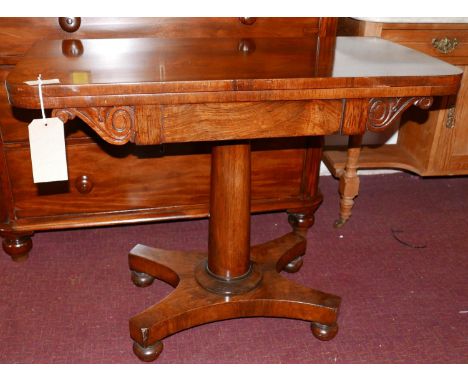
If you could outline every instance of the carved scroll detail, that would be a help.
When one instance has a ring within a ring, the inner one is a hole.
[[[394,121],[407,109],[411,106],[414,105],[422,109],[428,109],[432,105],[433,99],[432,97],[400,97],[396,98],[372,98],[369,102],[369,111],[367,123],[367,129],[376,132],[380,132],[391,126]]]
[[[54,109],[51,116],[60,118],[64,123],[77,117],[82,120],[95,131],[102,138],[109,143],[116,145],[121,145],[134,140],[135,130],[134,108],[129,106],[117,106],[113,107],[98,107],[76,108]]]

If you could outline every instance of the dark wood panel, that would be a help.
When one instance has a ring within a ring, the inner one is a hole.
[[[68,214],[49,216],[28,217],[14,220],[7,226],[0,226],[0,229],[5,229],[8,231],[27,232],[29,236],[31,231],[91,227],[118,225],[126,224],[169,221],[173,220],[184,219],[206,218],[209,216],[207,203],[201,205],[165,206],[166,207],[137,210],[122,210],[110,212],[94,213]],[[295,211],[308,210],[312,207],[310,199],[305,199],[296,196],[290,197],[270,199],[256,199],[252,200],[251,209],[252,213],[258,213],[270,211],[279,211],[290,210]]]
[[[3,144],[4,143],[0,142],[0,224],[8,224],[9,220],[13,218],[13,202],[11,192],[9,177],[9,171],[6,162],[5,157],[5,153],[3,149]]]
[[[137,147],[129,145],[119,148],[103,145],[102,148],[95,144],[67,146],[69,181],[38,185],[33,184],[29,153],[27,148],[6,151],[15,202],[16,216],[20,218],[40,216],[133,210],[150,208],[207,205],[209,195],[210,145],[166,145],[166,152],[158,157],[158,147]],[[259,150],[265,143],[260,142],[252,156],[253,169],[252,198],[270,200],[292,197],[300,197],[304,150],[297,149],[302,141],[285,141],[285,148],[268,151]],[[76,187],[77,179],[85,174],[94,185],[89,193],[81,194]]]
[[[257,18],[253,24],[249,25],[244,24],[237,18],[142,18],[86,17],[82,18],[80,27],[76,32],[68,33],[62,30],[57,18],[21,18],[0,18],[0,63],[16,63],[23,54],[39,39],[73,39],[96,38],[149,37],[193,38],[234,37],[300,37],[314,35],[319,33],[319,18]]]

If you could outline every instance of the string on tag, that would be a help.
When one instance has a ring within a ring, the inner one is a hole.
[[[38,79],[38,89],[40,104],[42,115],[45,124],[47,127],[47,125],[44,106],[43,102],[42,89],[42,83],[41,74],[39,74]]]

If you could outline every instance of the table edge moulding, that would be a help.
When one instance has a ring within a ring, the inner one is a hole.
[[[121,146],[131,141],[141,146],[204,141],[213,141],[212,150],[208,240],[208,252],[185,252],[153,248],[138,244],[128,254],[133,283],[141,287],[149,286],[156,279],[163,280],[176,289],[164,299],[130,319],[130,335],[134,342],[133,351],[142,361],[153,361],[163,350],[162,340],[171,334],[205,323],[232,318],[261,316],[290,318],[310,322],[313,335],[321,340],[331,340],[337,334],[340,297],[302,286],[282,276],[281,271],[297,271],[301,267],[306,248],[306,228],[313,224],[313,213],[320,203],[321,197],[317,187],[322,137],[329,134],[360,135],[366,130],[383,131],[411,105],[430,108],[434,96],[456,94],[461,75],[457,68],[381,39],[325,38],[317,42],[325,50],[314,68],[310,68],[308,45],[293,39],[251,39],[256,51],[250,54],[225,48],[235,46],[234,40],[214,39],[207,41],[182,40],[170,42],[170,50],[157,50],[168,41],[129,39],[125,43],[129,50],[116,57],[129,65],[116,66],[111,52],[92,48],[107,45],[106,41],[81,40],[84,50],[82,61],[63,58],[59,41],[41,41],[30,51],[10,74],[6,83],[11,103],[17,107],[38,109],[37,87],[25,85],[24,81],[35,77],[39,70],[45,78],[59,78],[60,84],[43,87],[44,107],[53,109],[52,114],[65,122],[79,117],[108,143]],[[261,138],[284,138],[293,136],[315,139],[318,149],[310,154],[313,158],[309,181],[315,190],[310,215],[292,215],[290,221],[293,231],[266,243],[250,246],[251,185],[251,142]],[[80,68],[89,71],[90,83],[83,85],[73,84],[69,73]],[[143,47],[131,64],[127,59],[132,56],[132,47]],[[90,60],[86,61],[86,52],[90,52]],[[163,66],[165,70],[149,70]]]

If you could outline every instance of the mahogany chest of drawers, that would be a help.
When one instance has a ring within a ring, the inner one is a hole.
[[[1,131],[0,154],[0,233],[3,238],[3,248],[15,260],[25,259],[32,247],[31,237],[34,232],[43,230],[112,225],[184,218],[204,217],[208,215],[211,144],[207,142],[163,145],[157,150],[131,144],[117,149],[97,138],[93,131],[77,119],[67,124],[65,128],[69,181],[38,184],[33,184],[27,128],[30,120],[41,116],[35,111],[11,108],[6,90],[3,85],[0,91],[0,127]],[[336,34],[336,19],[318,18],[181,18],[15,18],[0,18],[0,77],[2,84],[13,67],[38,39],[61,39],[63,55],[80,55],[80,39],[89,38],[158,37],[183,38],[238,37],[238,45],[232,47],[241,55],[255,52],[255,38],[327,36]],[[288,210],[290,221],[306,226],[310,223],[306,218],[321,200],[318,192],[309,182],[309,177],[318,171],[311,158],[320,154],[321,138],[284,139],[280,144],[271,140],[258,140],[252,143],[252,212]],[[86,73],[70,73],[82,81],[86,81]]]

